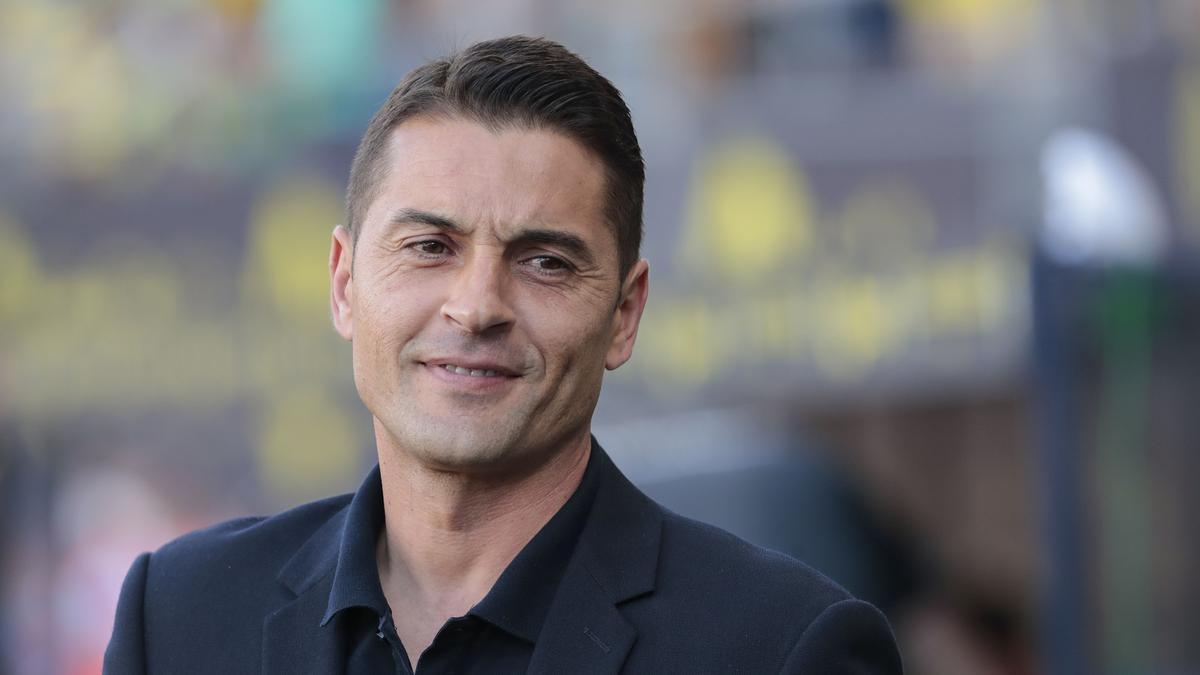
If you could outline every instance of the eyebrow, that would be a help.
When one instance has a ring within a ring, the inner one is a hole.
[[[448,218],[431,212],[409,208],[402,208],[395,212],[389,220],[389,225],[394,226],[405,224],[421,224],[456,233],[463,233],[463,228],[452,220]]]
[[[581,265],[586,267],[595,265],[595,258],[590,247],[585,240],[577,235],[559,230],[543,228],[527,228],[519,231],[504,243],[508,245],[517,244],[538,244],[556,247],[578,260]],[[425,225],[456,234],[465,234],[465,229],[453,220],[447,217],[423,210],[410,208],[402,208],[395,212],[390,219],[390,225],[415,224]]]
[[[590,267],[595,265],[595,260],[590,248],[582,238],[574,234],[550,229],[526,229],[519,232],[511,241],[522,244],[538,244],[551,246],[561,249],[569,256],[575,258],[584,267]]]

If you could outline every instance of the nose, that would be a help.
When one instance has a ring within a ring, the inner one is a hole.
[[[486,333],[512,324],[515,318],[511,307],[507,301],[507,265],[502,256],[478,254],[470,257],[459,270],[442,307],[442,315],[466,332],[476,334]]]

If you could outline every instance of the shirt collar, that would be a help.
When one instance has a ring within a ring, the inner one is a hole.
[[[325,625],[340,611],[353,607],[367,607],[381,616],[387,613],[388,605],[380,584],[376,556],[376,549],[379,535],[384,523],[383,497],[379,467],[375,465],[351,500],[344,526],[331,590],[326,612],[320,625]]]
[[[469,613],[530,642],[536,641],[591,508],[598,485],[597,453],[593,447],[584,474],[578,487],[570,498],[517,555],[484,598],[471,609]]]
[[[594,443],[579,487],[563,506],[514,558],[485,597],[468,612],[530,642],[535,642],[591,508],[599,482],[598,453]],[[389,611],[379,580],[376,553],[378,538],[384,523],[382,487],[378,465],[368,475],[351,500],[342,534],[336,567],[328,604],[320,625],[325,625],[340,611],[354,607],[366,607],[382,617]]]

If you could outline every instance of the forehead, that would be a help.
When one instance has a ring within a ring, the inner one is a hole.
[[[615,238],[604,217],[605,172],[601,161],[578,142],[562,134],[543,129],[510,127],[494,129],[460,118],[439,119],[425,117],[406,121],[392,131],[376,198],[368,210],[364,225],[368,227],[402,208],[419,208],[450,217],[472,229],[482,226],[501,229],[535,226],[563,228],[589,238]]]

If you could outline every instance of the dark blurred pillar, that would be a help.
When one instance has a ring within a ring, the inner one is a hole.
[[[1086,596],[1088,566],[1085,561],[1084,516],[1081,495],[1082,469],[1079,406],[1075,396],[1075,385],[1079,380],[1077,355],[1073,349],[1072,328],[1075,307],[1071,276],[1037,253],[1034,257],[1032,271],[1035,404],[1039,461],[1035,463],[1040,475],[1034,484],[1040,484],[1046,559],[1045,587],[1042,594],[1041,654],[1046,671],[1053,675],[1087,675],[1097,672],[1090,662],[1090,647],[1087,643]]]

